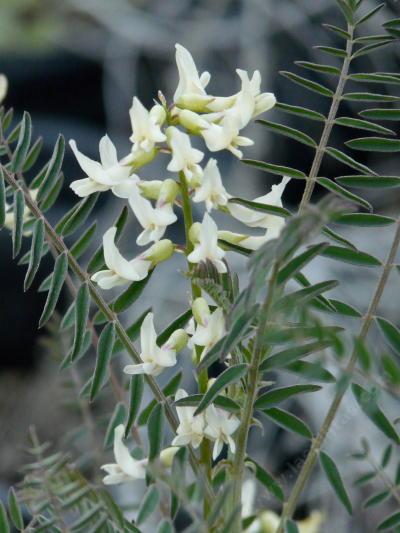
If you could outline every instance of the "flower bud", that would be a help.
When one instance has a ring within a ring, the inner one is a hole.
[[[166,112],[163,106],[159,104],[155,104],[150,110],[149,115],[150,113],[150,117],[154,123],[160,126],[165,122],[166,118]]]
[[[159,194],[158,200],[161,205],[168,203],[173,203],[180,189],[176,182],[173,179],[169,178],[163,181],[160,189]]]
[[[260,523],[261,527],[260,532],[263,533],[275,533],[278,528],[280,521],[280,519],[278,515],[272,511],[264,511],[260,516]]]
[[[152,267],[159,263],[168,259],[171,257],[174,251],[174,245],[170,239],[164,239],[157,242],[148,249],[144,254],[144,258],[152,262]]]
[[[156,156],[159,150],[155,147],[148,152],[141,150],[136,151],[138,152],[133,153],[126,158],[127,164],[131,165],[134,170],[135,170],[151,162]]]
[[[201,297],[197,297],[194,301],[192,305],[192,309],[193,315],[197,323],[204,325],[209,316],[210,316],[210,312],[209,307],[205,299]]]
[[[215,98],[211,96],[206,96],[194,94],[184,94],[186,95],[181,95],[176,103],[178,107],[185,109],[189,109],[196,112],[208,112],[208,106]]]
[[[247,236],[245,235],[223,230],[222,231],[218,231],[218,239],[220,239],[226,241],[230,243],[239,245]]]
[[[189,234],[189,238],[192,243],[195,244],[199,241],[199,233],[201,229],[201,224],[200,222],[196,222],[190,227]]]
[[[172,446],[167,448],[166,448],[160,452],[160,460],[163,466],[167,468],[171,467],[172,465],[173,459],[179,448],[178,446]]]
[[[172,333],[167,342],[168,347],[178,352],[184,349],[186,346],[188,342],[188,335],[184,329],[179,329]]]
[[[8,89],[8,81],[5,75],[4,74],[0,74],[0,103],[3,101],[6,96]]]
[[[148,199],[154,200],[158,200],[163,182],[162,180],[152,180],[148,181],[141,181],[138,185],[140,190],[144,197]]]
[[[177,115],[179,124],[188,130],[191,134],[199,134],[203,130],[209,128],[209,123],[199,115],[196,113],[187,109],[178,110]]]

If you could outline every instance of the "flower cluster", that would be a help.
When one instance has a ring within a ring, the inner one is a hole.
[[[115,229],[111,228],[104,236],[105,261],[108,269],[94,274],[93,279],[103,290],[145,278],[156,263],[169,257],[175,248],[171,241],[163,238],[168,226],[176,222],[177,218],[174,209],[180,190],[178,183],[171,178],[163,180],[142,180],[137,173],[139,169],[150,162],[161,152],[171,155],[165,169],[181,176],[185,181],[194,203],[204,203],[206,212],[202,221],[194,223],[190,230],[193,250],[188,257],[189,262],[196,264],[206,260],[212,261],[220,273],[227,272],[224,260],[225,251],[218,245],[218,238],[254,250],[268,240],[278,235],[285,221],[280,217],[263,213],[229,202],[232,197],[225,189],[216,159],[210,158],[203,168],[204,152],[192,146],[191,136],[202,138],[209,151],[214,152],[227,149],[240,158],[242,154],[238,147],[251,145],[254,141],[239,134],[255,116],[272,108],[276,101],[273,93],[261,93],[261,75],[256,70],[251,77],[243,70],[236,70],[241,82],[241,89],[232,96],[224,97],[207,94],[206,89],[211,75],[205,71],[200,76],[190,52],[177,43],[176,53],[179,81],[172,104],[168,106],[162,94],[158,101],[149,111],[135,96],[130,110],[132,151],[122,158],[118,158],[116,148],[107,135],[100,140],[99,147],[100,162],[92,160],[79,151],[74,140],[69,143],[86,177],[70,183],[72,190],[81,198],[97,192],[111,191],[115,195],[126,200],[143,230],[135,242],[140,246],[154,245],[129,262],[117,250],[114,243]],[[265,230],[264,235],[252,236],[219,230],[209,213],[214,209],[223,210],[247,226]],[[280,185],[274,185],[269,193],[255,200],[260,203],[281,206],[281,195],[289,178],[284,178]]]
[[[278,236],[284,223],[283,218],[236,204],[224,186],[217,160],[212,157],[205,162],[205,153],[192,144],[193,138],[200,138],[210,152],[227,150],[239,158],[243,157],[240,147],[253,145],[253,141],[241,135],[241,131],[256,116],[272,108],[275,103],[274,94],[261,92],[261,76],[257,70],[252,76],[242,70],[237,70],[241,85],[240,90],[231,96],[215,96],[205,91],[211,78],[208,72],[199,74],[190,52],[180,45],[176,45],[176,60],[179,76],[179,82],[170,106],[159,93],[159,101],[147,110],[136,96],[130,110],[132,147],[129,154],[119,159],[115,146],[106,134],[99,142],[100,161],[95,161],[80,152],[74,140],[70,140],[70,145],[86,177],[72,182],[70,186],[77,196],[83,197],[108,191],[126,201],[142,229],[136,240],[137,246],[145,248],[132,259],[125,258],[116,246],[117,227],[110,227],[102,237],[106,268],[92,274],[92,280],[105,290],[146,279],[159,262],[169,259],[174,252],[183,249],[164,237],[168,227],[177,221],[176,207],[185,207],[184,202],[204,203],[203,219],[187,225],[186,256],[190,266],[210,261],[220,274],[227,273],[225,243],[239,244],[249,250],[255,250],[268,240]],[[186,329],[175,330],[166,341],[159,342],[154,323],[153,313],[148,313],[140,326],[140,363],[126,365],[124,372],[129,375],[140,374],[155,376],[176,365],[179,352],[189,345],[197,362],[227,333],[223,308],[211,307],[202,296],[191,301],[192,317]],[[233,436],[241,422],[237,416],[212,404],[198,415],[194,406],[185,403],[186,392],[181,388],[175,395],[179,424],[171,446],[161,453],[159,460],[168,467],[179,447],[190,445],[196,450],[205,439],[214,441],[212,458],[217,460],[225,443],[233,455],[236,451]],[[123,442],[124,426],[115,428],[114,452],[116,464],[103,465],[107,474],[103,482],[111,484],[144,478],[147,462],[134,460]],[[214,210],[219,210],[233,217],[246,226],[263,230],[263,235],[248,235],[219,230],[210,213]],[[166,170],[176,176],[165,179],[145,180],[139,176],[142,167],[161,154],[168,154]],[[283,177],[281,183],[273,186],[268,193],[256,199],[259,204],[282,206],[281,197],[289,178]]]

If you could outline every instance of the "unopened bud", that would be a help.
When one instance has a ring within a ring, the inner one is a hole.
[[[188,335],[184,329],[179,329],[172,333],[167,342],[168,347],[178,352],[184,349],[186,346],[188,342]]]
[[[153,200],[158,200],[163,182],[162,180],[150,180],[148,181],[141,181],[138,185],[139,188],[144,197]]]
[[[190,133],[194,134],[198,134],[202,131],[209,128],[209,123],[199,115],[196,113],[187,109],[182,109],[184,110],[179,110],[177,114],[180,125],[187,129]]]
[[[185,95],[181,95],[177,103],[178,107],[185,109],[188,109],[195,112],[207,112],[208,110],[207,105],[213,101],[214,97],[210,96],[202,96],[194,94],[189,94]]]
[[[175,199],[179,192],[179,187],[173,179],[169,178],[163,181],[160,189],[159,194],[158,200],[160,204],[173,203]]]
[[[144,258],[152,262],[153,266],[157,264],[170,258],[174,251],[174,245],[170,239],[164,239],[157,242],[148,249],[144,254]]]
[[[280,519],[278,515],[272,511],[264,511],[260,516],[260,527],[261,525],[260,533],[275,533],[279,527]]]
[[[158,152],[158,148],[154,148],[148,152],[141,150],[136,151],[126,158],[128,164],[135,170],[151,162],[156,156]]]
[[[226,241],[230,243],[239,245],[247,236],[242,234],[221,230],[222,231],[218,231],[218,239],[220,239]]]
[[[205,299],[201,297],[197,297],[194,301],[192,305],[192,309],[193,315],[197,323],[204,325],[206,321],[210,315],[210,310],[208,305]]]
[[[164,467],[168,468],[172,466],[173,459],[175,455],[179,449],[180,448],[176,446],[172,446],[167,448],[166,448],[160,452],[160,460],[161,462]]]
[[[154,123],[160,126],[165,122],[166,118],[166,112],[163,106],[159,104],[155,104],[150,110],[149,115],[150,113],[150,117]]]
[[[195,244],[199,241],[199,233],[201,229],[201,224],[200,222],[196,222],[190,227],[189,234],[189,238],[192,243]]]

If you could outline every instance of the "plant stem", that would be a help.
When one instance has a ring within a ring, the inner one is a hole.
[[[368,456],[367,460],[378,476],[390,492],[391,496],[395,499],[400,506],[400,494],[397,488],[394,483],[390,480],[383,470]]]
[[[348,379],[345,385],[338,389],[332,402],[327,414],[319,431],[313,442],[288,500],[284,506],[279,527],[276,533],[283,533],[286,520],[290,518],[293,514],[300,496],[307,483],[317,459],[322,445],[340,406],[343,398],[351,382],[351,378],[354,371],[357,360],[357,351],[354,349],[344,372]],[[397,222],[397,226],[393,241],[375,291],[366,314],[365,315],[357,338],[363,341],[366,337],[376,312],[391,270],[395,261],[397,252],[400,244],[400,217]]]
[[[257,394],[259,383],[259,368],[265,353],[264,339],[267,328],[269,312],[273,301],[274,289],[279,267],[279,263],[275,262],[268,283],[268,291],[261,310],[260,315],[263,319],[259,326],[254,345],[253,354],[248,374],[246,397],[236,440],[236,449],[232,469],[232,480],[233,484],[230,507],[229,511],[236,514],[232,531],[238,533],[241,531],[241,513],[237,511],[241,504],[241,496],[245,463],[248,438],[253,414],[254,404]]]
[[[110,307],[97,290],[89,275],[83,270],[62,239],[48,221],[43,213],[27,191],[19,183],[12,173],[2,166],[6,181],[9,183],[14,190],[19,190],[23,192],[26,205],[36,219],[42,219],[45,227],[46,237],[50,245],[53,245],[58,254],[66,253],[70,269],[74,272],[80,282],[87,284],[92,298],[98,308],[106,317],[108,321],[114,322],[117,336],[133,361],[137,364],[142,362],[140,357],[119,319],[117,315]],[[154,396],[157,401],[164,404],[167,419],[174,433],[178,425],[176,416],[164,394],[155,380],[152,376],[146,375],[144,376]],[[213,499],[213,491],[208,481],[198,468],[196,456],[192,448],[189,448],[190,463],[195,475],[201,476],[205,491],[209,498]]]
[[[184,220],[185,236],[185,249],[186,257],[193,249],[193,245],[189,236],[190,229],[193,223],[193,218],[192,209],[187,181],[183,172],[179,172],[179,178],[182,200],[182,208]],[[211,454],[210,443],[204,438],[200,446],[201,463],[205,466],[204,467],[207,479],[211,482]],[[199,392],[203,394],[207,391],[208,383],[208,373],[206,369],[199,373],[198,380]],[[191,282],[192,299],[194,300],[201,296],[201,288],[196,285],[195,283]],[[211,502],[208,498],[205,498],[204,505],[204,513],[207,517],[210,508]],[[189,273],[193,270],[193,264],[188,262]],[[199,352],[199,357],[200,359],[201,352]]]
[[[348,24],[348,33],[350,34],[350,38],[347,42],[346,47],[346,56],[344,59],[337,87],[332,99],[331,107],[322,132],[319,144],[316,150],[314,158],[302,197],[299,209],[299,212],[302,212],[310,202],[322,161],[333,126],[345,85],[351,61],[351,56],[353,44],[353,39],[354,27]]]

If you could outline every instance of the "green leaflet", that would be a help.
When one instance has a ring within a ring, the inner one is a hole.
[[[291,363],[311,354],[327,348],[332,345],[332,340],[325,340],[323,341],[318,341],[298,346],[294,346],[269,356],[264,360],[260,366],[260,371],[265,371],[285,367]]]
[[[31,118],[28,112],[24,112],[19,131],[18,142],[13,154],[10,167],[11,172],[15,173],[19,172],[22,168],[25,162],[28,153],[31,140],[32,129]]]
[[[247,207],[256,211],[263,212],[274,215],[282,217],[289,217],[291,214],[287,209],[273,205],[265,204],[244,199],[235,197],[229,199],[229,203],[238,204]]]
[[[378,137],[367,137],[363,138],[359,138],[348,141],[344,144],[355,150],[366,151],[389,152],[389,153],[396,152],[400,152],[400,140],[394,139],[389,139]]]
[[[21,509],[15,491],[11,486],[8,493],[8,508],[11,519],[13,523],[18,530],[22,530],[24,527],[24,522]],[[1,519],[0,521],[0,532],[1,530]]]
[[[143,375],[138,374],[131,377],[129,389],[130,392],[129,397],[129,409],[127,419],[125,426],[125,437],[126,439],[135,421],[140,408],[144,390],[144,379]]]
[[[279,109],[281,111],[286,113],[291,114],[312,120],[323,122],[325,121],[325,116],[313,110],[306,108],[298,106],[291,105],[280,102],[275,104],[275,109]]]
[[[325,188],[331,192],[345,199],[360,205],[368,210],[368,211],[372,211],[372,207],[370,203],[364,199],[350,192],[333,181],[327,178],[317,178],[317,182]]]
[[[38,192],[37,199],[40,205],[46,198],[51,191],[60,173],[63,161],[65,149],[65,141],[63,136],[59,135],[56,142],[53,152],[52,156],[47,167],[47,169],[39,188]]]
[[[275,407],[270,408],[261,410],[266,416],[272,420],[277,424],[283,428],[311,440],[313,436],[311,431],[305,423],[300,419],[296,416],[289,412],[282,409]]]
[[[136,340],[139,335],[141,326],[143,321],[146,316],[151,310],[151,308],[147,308],[139,317],[138,319],[133,322],[130,326],[126,328],[126,332],[130,340],[133,342]],[[118,338],[114,344],[113,355],[125,349],[123,344]]]
[[[282,135],[293,139],[303,144],[310,146],[314,148],[317,146],[316,142],[310,137],[306,134],[300,131],[290,127],[280,124],[271,122],[264,119],[256,120],[257,123],[262,125],[269,130]]]
[[[335,216],[332,221],[336,224],[345,225],[365,227],[380,227],[390,225],[397,221],[391,217],[380,215],[365,213],[348,213]]]
[[[110,321],[104,328],[100,335],[97,348],[97,356],[95,369],[90,392],[90,401],[93,401],[100,391],[108,379],[109,366],[115,341],[115,324]]]
[[[182,372],[180,371],[174,375],[162,389],[163,394],[167,397],[175,395],[175,394],[179,387],[182,377]],[[138,421],[138,425],[141,426],[147,424],[150,415],[154,407],[158,403],[153,399],[142,411],[139,416]]]
[[[281,502],[285,501],[284,500],[284,495],[283,490],[279,483],[274,479],[272,475],[268,472],[255,461],[251,458],[247,457],[245,462],[250,464],[252,469],[255,468],[255,476],[258,481],[274,496]]]
[[[172,333],[178,329],[183,328],[188,322],[192,316],[192,311],[193,310],[189,309],[184,312],[173,320],[157,337],[157,343],[160,347],[167,342]]]
[[[284,175],[296,179],[305,179],[306,177],[305,173],[296,169],[291,168],[286,166],[273,164],[255,160],[243,159],[242,162],[248,165],[253,166],[262,170],[275,174],[282,176]]]
[[[387,437],[395,442],[395,443],[400,444],[400,438],[391,422],[387,418],[386,416],[378,406],[376,400],[375,395],[354,382],[352,385],[352,390],[357,402],[362,410],[366,415]]]
[[[228,397],[223,395],[219,395],[214,398],[212,403],[217,407],[225,410],[229,412],[238,413],[240,412],[240,405]],[[191,406],[197,407],[204,398],[204,394],[195,394],[188,396],[174,402],[175,406]]]
[[[14,221],[12,233],[13,253],[13,258],[15,258],[19,253],[21,249],[23,232],[25,201],[23,192],[20,189],[14,192],[14,203],[13,205]]]
[[[352,505],[349,498],[341,477],[338,469],[334,461],[329,455],[322,451],[321,450],[319,455],[321,466],[325,473],[328,480],[335,492],[337,496],[346,509],[351,516],[352,513]]]
[[[374,317],[382,334],[385,340],[392,348],[396,353],[400,355],[400,331],[393,323],[386,319],[382,317]]]
[[[343,126],[352,128],[365,130],[383,134],[386,135],[397,135],[394,131],[374,123],[363,120],[352,118],[344,117],[340,117],[335,120],[335,124]]]
[[[294,63],[299,66],[306,69],[317,72],[319,72],[332,75],[339,76],[341,72],[339,68],[329,65],[322,64],[309,62],[307,61],[295,61]]]
[[[71,234],[77,230],[81,226],[85,223],[87,219],[94,207],[99,197],[99,193],[95,193],[80,201],[74,208],[69,216],[65,221],[62,226],[60,230],[60,234],[65,237]]]
[[[257,398],[254,405],[254,409],[264,409],[274,405],[282,402],[295,395],[304,393],[315,392],[321,389],[321,387],[316,385],[308,384],[303,385],[298,385],[276,388],[266,392]]]
[[[389,529],[391,529],[400,524],[400,511],[397,511],[384,519],[378,526],[378,531],[383,531]]]
[[[10,526],[5,508],[1,500],[0,502],[0,532],[3,533],[10,533]]]
[[[336,246],[329,246],[320,254],[323,256],[335,260],[360,266],[369,267],[373,267],[380,266],[381,262],[376,258],[369,254],[357,250],[353,250],[348,248]]]
[[[372,17],[385,6],[385,3],[382,3],[372,9],[363,16],[358,20],[355,22],[356,26],[358,26],[370,19]]]
[[[30,260],[24,282],[24,291],[27,291],[31,285],[38,270],[42,256],[43,244],[44,244],[45,230],[44,223],[43,219],[38,219],[34,224],[32,240],[30,256]]]
[[[338,285],[337,280],[331,280],[319,283],[290,293],[285,295],[276,302],[273,307],[275,312],[283,312],[297,307],[306,303],[310,300],[322,294],[323,293],[332,289]]]
[[[149,453],[148,457],[150,462],[157,458],[162,448],[163,430],[165,415],[164,407],[161,403],[157,403],[152,410],[148,419],[147,425],[149,445]]]
[[[277,283],[280,284],[284,283],[288,280],[305,266],[314,258],[318,255],[328,246],[327,243],[321,243],[314,245],[310,246],[306,251],[298,255],[289,261],[279,272],[277,276]]]
[[[34,143],[31,147],[27,155],[23,166],[22,171],[24,173],[31,169],[31,168],[35,163],[37,160],[42,148],[43,144],[43,140],[40,136]]]
[[[286,71],[280,71],[280,74],[285,77],[297,84],[311,91],[319,94],[326,97],[333,97],[333,91],[322,85],[316,82],[311,81],[296,74]]]
[[[220,374],[212,385],[208,390],[197,408],[194,414],[198,414],[204,410],[207,406],[211,404],[214,399],[219,393],[220,391],[224,389],[231,384],[237,382],[243,377],[244,377],[248,370],[248,364],[237,364],[239,365],[230,366]]]
[[[75,302],[75,332],[73,346],[70,358],[72,362],[79,354],[82,348],[88,320],[90,301],[90,296],[88,284],[84,283],[79,288]]]
[[[41,328],[49,319],[52,315],[56,306],[66,277],[68,272],[68,257],[66,252],[65,252],[57,257],[54,267],[54,271],[51,277],[51,281],[49,291],[42,315],[39,321],[39,328]]]
[[[144,496],[137,516],[136,522],[139,526],[148,519],[155,510],[159,502],[160,497],[156,485],[150,485],[146,492]]]
[[[336,181],[348,187],[357,188],[377,189],[382,188],[393,188],[400,187],[400,177],[392,176],[379,176],[357,175],[351,175],[347,176],[341,176],[336,178]]]
[[[97,225],[97,222],[93,222],[89,227],[76,242],[72,245],[70,249],[70,253],[77,259],[81,257],[86,250],[88,249],[95,234]]]
[[[383,120],[396,121],[400,120],[400,109],[384,108],[370,108],[372,109],[367,109],[360,112],[359,111],[359,115],[366,118],[376,120]]]
[[[281,369],[300,376],[305,379],[310,379],[328,383],[334,383],[336,380],[334,376],[319,363],[313,363],[305,361],[297,361]]]
[[[114,439],[114,431],[117,426],[124,423],[126,416],[126,410],[125,406],[122,402],[118,402],[115,407],[107,428],[105,437],[103,445],[103,448],[106,449],[112,446]]]
[[[369,174],[371,175],[376,174],[366,166],[358,162],[343,152],[335,148],[331,147],[327,147],[325,151],[327,154],[345,164],[350,167],[355,169],[365,174]]]

